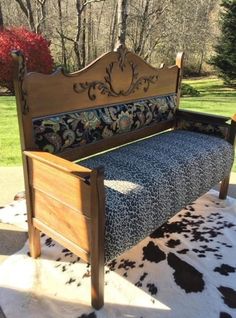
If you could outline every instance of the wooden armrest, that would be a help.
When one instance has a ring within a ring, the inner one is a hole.
[[[179,119],[183,119],[191,121],[197,121],[207,123],[218,124],[222,125],[227,124],[227,122],[232,118],[225,116],[217,115],[213,114],[198,112],[187,110],[179,110],[179,108],[176,112],[177,120]]]
[[[38,151],[24,151],[24,154],[28,157],[39,161],[50,166],[60,170],[78,177],[84,181],[88,181],[89,178],[92,171],[91,169],[82,166],[74,163],[50,153],[46,152]]]
[[[204,123],[209,124],[213,124],[214,126],[227,127],[228,131],[228,132],[225,136],[226,140],[227,140],[233,145],[235,144],[236,128],[236,114],[234,114],[231,118],[229,117],[224,116],[205,113],[200,112],[196,112],[188,110],[177,110],[176,113],[176,126],[178,126],[179,122],[179,121],[184,120],[191,122]]]

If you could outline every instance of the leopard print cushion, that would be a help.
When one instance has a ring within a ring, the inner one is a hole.
[[[83,165],[92,168],[103,165],[105,169],[106,213],[105,238],[105,261],[110,260],[138,243],[177,212],[213,187],[217,183],[230,173],[234,157],[233,146],[226,141],[217,137],[189,131],[176,130],[167,132],[114,150],[79,162]]]

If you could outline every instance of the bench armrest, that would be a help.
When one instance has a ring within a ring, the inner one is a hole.
[[[232,145],[235,145],[236,133],[236,112],[231,118],[231,122],[230,129],[229,133],[228,140]]]
[[[227,140],[231,143],[234,144],[235,137],[235,133],[236,113],[232,118],[225,116],[211,114],[186,110],[176,110],[176,129],[181,129],[199,132],[214,135],[223,138]]]
[[[24,155],[25,155],[29,158],[30,158],[34,159],[54,168],[69,174],[76,176],[86,183],[89,183],[90,176],[92,172],[92,170],[90,169],[74,163],[47,152],[39,151],[24,151]]]
[[[208,123],[221,124],[227,123],[231,118],[230,117],[212,114],[205,113],[201,112],[197,112],[188,110],[179,110],[179,108],[176,112],[177,119],[186,119],[186,120],[202,122]]]

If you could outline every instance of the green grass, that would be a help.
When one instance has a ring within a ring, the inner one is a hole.
[[[20,146],[19,134],[17,118],[16,112],[15,97],[9,96],[1,96],[0,99],[0,166],[10,166],[21,165],[22,163],[21,159]]]
[[[206,78],[208,79],[194,80],[185,80],[185,82],[191,85],[195,88],[200,91],[201,95],[198,97],[186,97],[181,99],[180,108],[188,109],[196,111],[205,112],[222,115],[228,116],[232,116],[236,111],[236,90],[229,88],[223,86],[223,82],[216,78]]]
[[[186,80],[184,81],[200,91],[201,95],[200,97],[193,97],[181,98],[180,108],[187,109],[197,111],[232,116],[236,111],[236,90],[224,87],[221,80],[214,78],[206,78],[202,79]],[[16,113],[15,98],[2,96],[0,99],[0,166],[4,166],[21,165],[20,145],[18,129],[18,125]],[[236,173],[236,159],[232,170]]]
[[[231,117],[236,111],[236,90],[224,86],[222,81],[216,78],[206,78],[202,79],[184,80],[184,82],[189,84],[201,92],[199,97],[181,97],[180,108],[185,109],[202,112],[223,115]],[[235,156],[233,171],[236,172],[236,154]]]

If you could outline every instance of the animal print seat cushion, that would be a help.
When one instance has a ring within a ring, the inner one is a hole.
[[[217,137],[189,131],[176,130],[167,132],[114,150],[79,162],[83,165],[92,168],[102,165],[105,166],[106,215],[105,236],[105,257],[106,261],[110,260],[136,244],[143,239],[177,212],[213,187],[217,183],[230,173],[234,155],[233,147],[226,141]]]

